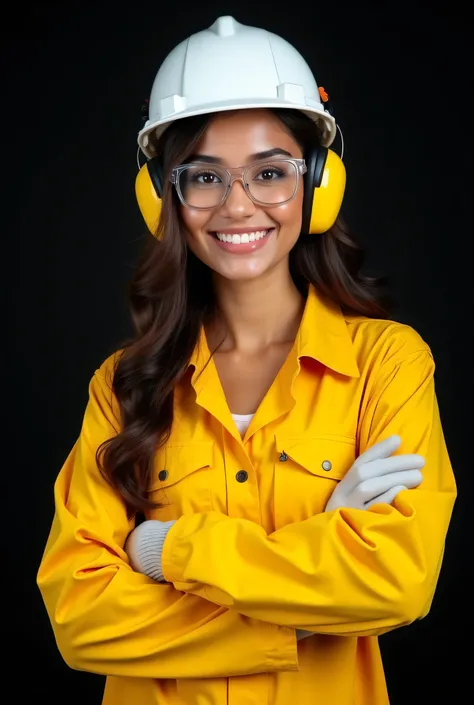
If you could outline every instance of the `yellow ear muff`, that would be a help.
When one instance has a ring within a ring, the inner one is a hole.
[[[331,228],[335,222],[341,207],[345,189],[346,181],[346,172],[345,167],[340,157],[333,150],[328,150],[320,185],[314,189],[310,220],[309,233],[314,234],[322,234]]]
[[[153,236],[157,237],[157,232],[161,211],[162,203],[161,199],[158,195],[152,181],[148,168],[148,163],[144,163],[137,175],[135,182],[135,192],[139,208],[147,226]]]

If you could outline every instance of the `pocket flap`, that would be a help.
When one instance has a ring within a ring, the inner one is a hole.
[[[345,475],[352,465],[355,459],[355,440],[348,437],[292,437],[277,435],[276,440],[277,449],[281,459],[287,456],[303,468],[314,475],[331,479],[339,480]]]
[[[213,441],[207,442],[194,442],[189,444],[176,446],[165,446],[158,451],[152,480],[150,484],[150,490],[156,490],[169,487],[194,472],[205,467],[212,466],[213,462]]]

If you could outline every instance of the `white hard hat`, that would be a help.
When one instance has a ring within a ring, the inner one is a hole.
[[[138,135],[138,144],[148,159],[154,156],[154,140],[149,140],[152,132],[156,138],[173,122],[179,119],[196,115],[246,108],[289,108],[302,111],[317,123],[322,131],[322,146],[329,146],[333,141],[337,130],[334,118],[324,107],[316,81],[307,63],[295,48],[281,37],[265,30],[240,24],[231,15],[218,18],[209,29],[195,33],[175,47],[164,60],[155,78],[150,95],[148,119]]]

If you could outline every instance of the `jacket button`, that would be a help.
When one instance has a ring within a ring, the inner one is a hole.
[[[280,462],[286,462],[288,459],[288,455],[283,451],[280,456],[279,459]]]
[[[324,460],[322,463],[322,468],[326,471],[330,471],[332,468],[332,463],[328,460]]]
[[[161,470],[158,476],[160,481],[163,481],[167,479],[168,477],[168,471],[166,470]]]
[[[244,483],[248,478],[248,472],[244,470],[241,470],[236,473],[236,480],[240,483]]]

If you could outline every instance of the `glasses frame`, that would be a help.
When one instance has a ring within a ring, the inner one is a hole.
[[[258,160],[245,166],[232,168],[228,168],[216,163],[202,162],[197,161],[181,165],[173,168],[171,173],[170,180],[175,187],[178,196],[183,206],[197,210],[210,210],[222,206],[228,197],[235,181],[240,181],[247,195],[253,203],[267,207],[276,207],[287,204],[293,200],[298,190],[300,179],[307,171],[307,167],[304,159],[280,157],[273,157],[266,160]],[[254,168],[260,164],[263,166],[270,166],[274,164],[278,164],[283,162],[293,164],[296,171],[296,179],[295,188],[292,196],[284,201],[276,203],[271,203],[260,201],[252,196],[245,178],[249,170]],[[220,201],[216,205],[210,206],[192,206],[187,203],[183,195],[179,184],[181,173],[193,166],[202,166],[222,170],[226,176],[225,191]]]

